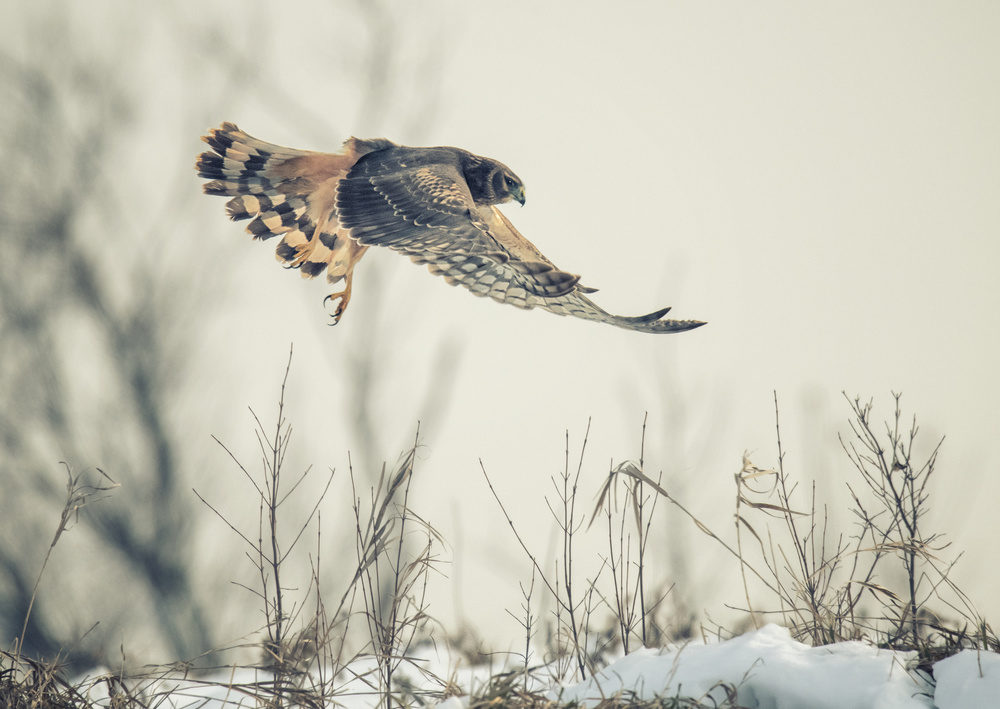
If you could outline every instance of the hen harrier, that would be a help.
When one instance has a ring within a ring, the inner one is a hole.
[[[246,229],[256,240],[282,236],[276,250],[277,259],[311,279],[326,270],[329,283],[345,282],[343,290],[326,298],[339,300],[333,319],[337,323],[350,301],[354,267],[371,245],[390,247],[455,285],[460,284],[477,296],[483,296],[524,309],[541,308],[559,315],[568,315],[638,331],[661,333],[687,331],[705,323],[662,319],[670,307],[637,318],[608,314],[584,295],[595,290],[579,284],[580,277],[558,269],[530,242],[524,238],[495,206],[513,200],[525,203],[524,184],[511,170],[499,162],[453,147],[411,148],[382,139],[364,140],[351,137],[337,154],[292,149],[260,141],[227,122],[202,138],[215,151],[202,153],[195,162],[199,176],[211,181],[204,185],[204,193],[231,197],[225,208],[231,220],[251,220]]]

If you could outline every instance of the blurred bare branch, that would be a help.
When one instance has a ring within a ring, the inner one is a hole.
[[[5,225],[0,240],[0,382],[16,395],[0,403],[0,434],[10,455],[0,474],[13,493],[4,497],[2,564],[10,569],[21,567],[37,552],[36,545],[14,542],[49,519],[24,503],[28,496],[51,509],[60,502],[51,481],[54,457],[85,464],[99,462],[123,477],[122,504],[100,506],[88,518],[104,549],[113,552],[125,574],[145,587],[139,596],[151,598],[150,610],[168,648],[185,655],[210,645],[208,625],[191,589],[185,505],[178,498],[177,440],[166,420],[177,361],[171,339],[179,301],[159,295],[174,289],[177,275],[157,270],[136,255],[137,236],[109,174],[117,142],[131,127],[133,101],[112,67],[97,57],[76,62],[73,33],[65,30],[67,41],[22,57],[0,54],[0,77],[10,97],[0,139],[9,166],[0,179],[5,196],[0,217]],[[24,652],[52,653],[73,639],[41,622],[25,631]],[[7,611],[24,606],[24,588],[20,582],[4,589],[0,602]],[[95,633],[95,646],[109,640]],[[17,623],[17,615],[3,613],[5,619]]]
[[[171,3],[155,3],[138,11],[125,4],[107,14],[96,41],[70,2],[21,9],[17,40],[0,49],[0,147],[5,159],[0,191],[0,384],[7,395],[0,402],[0,570],[0,632],[17,636],[25,619],[24,654],[53,655],[67,648],[94,620],[95,609],[74,606],[100,578],[73,577],[82,570],[114,574],[113,614],[128,620],[153,651],[192,658],[217,645],[212,605],[195,578],[194,499],[185,480],[190,462],[185,436],[191,428],[175,414],[192,393],[181,386],[192,362],[192,340],[201,319],[191,316],[213,300],[206,291],[218,286],[217,260],[205,255],[220,246],[198,245],[198,258],[165,258],[167,250],[196,248],[185,222],[191,201],[198,198],[188,152],[173,151],[165,130],[188,136],[188,126],[243,93],[276,109],[303,134],[328,142],[347,135],[308,99],[288,88],[273,60],[282,50],[235,26],[222,30],[203,13],[192,14]],[[317,92],[329,92],[347,80],[364,96],[362,111],[373,124],[386,115],[404,116],[416,133],[436,103],[435,56],[412,65],[401,57],[400,17],[385,5],[343,1],[336,12],[348,23],[363,26],[364,50],[353,74],[316,72]],[[29,615],[35,571],[63,499],[56,462],[62,460],[81,468],[98,464],[123,484],[113,502],[90,510],[79,542],[89,550],[62,579],[51,569]],[[370,410],[390,354],[378,354],[375,317],[371,337],[347,344],[358,375],[349,377],[357,410]],[[89,662],[122,643],[114,618],[106,619],[68,659]],[[383,458],[376,415],[353,418],[364,461]],[[180,80],[186,100],[149,123],[158,80]],[[445,405],[454,366],[442,366],[432,374],[446,381],[430,387],[420,415],[433,417]],[[397,111],[400,84],[424,97],[409,111]],[[134,72],[143,61],[163,66],[155,82]],[[450,365],[457,350],[445,343],[440,360]]]

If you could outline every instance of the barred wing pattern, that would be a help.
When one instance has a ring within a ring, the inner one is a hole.
[[[583,294],[597,291],[579,284],[565,295],[548,298],[540,298],[536,296],[528,296],[521,307],[528,308],[538,307],[558,315],[574,317],[604,323],[624,329],[652,333],[671,333],[687,331],[702,326],[704,322],[693,320],[672,320],[663,318],[672,308],[667,307],[642,316],[621,316],[608,313]],[[490,230],[503,241],[520,240],[534,248],[516,229],[500,211],[492,207],[495,220]]]
[[[464,177],[461,163],[465,152],[452,148],[389,148],[366,156],[358,161],[338,190],[337,207],[342,224],[360,244],[385,246],[409,256],[415,263],[427,265],[431,273],[442,276],[451,284],[462,285],[475,294],[524,308],[528,296],[551,298],[570,293],[579,281],[578,276],[559,270],[519,234],[505,242],[491,229],[490,222],[498,212],[494,206],[477,206]]]
[[[363,245],[386,246],[406,255],[415,263],[427,265],[431,273],[443,276],[450,284],[464,286],[475,295],[524,309],[539,307],[553,313],[606,323],[625,329],[655,333],[681,332],[701,326],[701,321],[662,320],[669,307],[640,317],[615,316],[603,310],[583,294],[595,291],[579,284],[580,277],[558,269],[492,205],[476,205],[463,176],[463,160],[478,160],[477,156],[455,148],[410,148],[394,147],[362,156],[338,190],[337,206],[342,225]]]

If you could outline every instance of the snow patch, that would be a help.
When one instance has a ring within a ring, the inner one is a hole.
[[[937,686],[934,698],[936,709],[977,709],[1000,708],[1000,654],[970,650],[964,650],[959,653],[936,663],[933,668]]]
[[[720,682],[736,687],[740,703],[761,709],[844,709],[927,709],[932,707],[933,687],[923,673],[907,670],[917,654],[880,650],[860,642],[848,642],[814,648],[793,640],[787,629],[769,624],[761,629],[718,644],[691,644],[662,651],[642,650],[631,654],[614,663],[588,681],[549,692],[548,697],[589,707],[614,694],[634,692],[639,699],[680,696],[698,698],[710,696],[718,702],[726,696]]]

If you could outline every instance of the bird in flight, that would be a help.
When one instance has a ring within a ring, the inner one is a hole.
[[[198,156],[195,169],[206,182],[204,193],[229,197],[225,210],[233,221],[250,220],[246,230],[256,239],[281,238],[276,248],[277,259],[309,279],[325,272],[331,285],[343,281],[343,290],[326,297],[337,302],[333,323],[338,322],[350,302],[354,268],[370,246],[384,246],[403,254],[453,285],[461,285],[476,295],[524,309],[541,308],[551,312],[610,324],[624,329],[656,333],[684,332],[705,324],[699,321],[663,319],[670,307],[637,317],[611,315],[585,297],[596,290],[581,285],[579,276],[560,270],[518,231],[496,206],[514,200],[524,205],[525,191],[522,181],[504,164],[454,147],[405,147],[384,139],[348,139],[338,154],[292,149],[258,140],[227,121],[201,138],[213,149]]]

